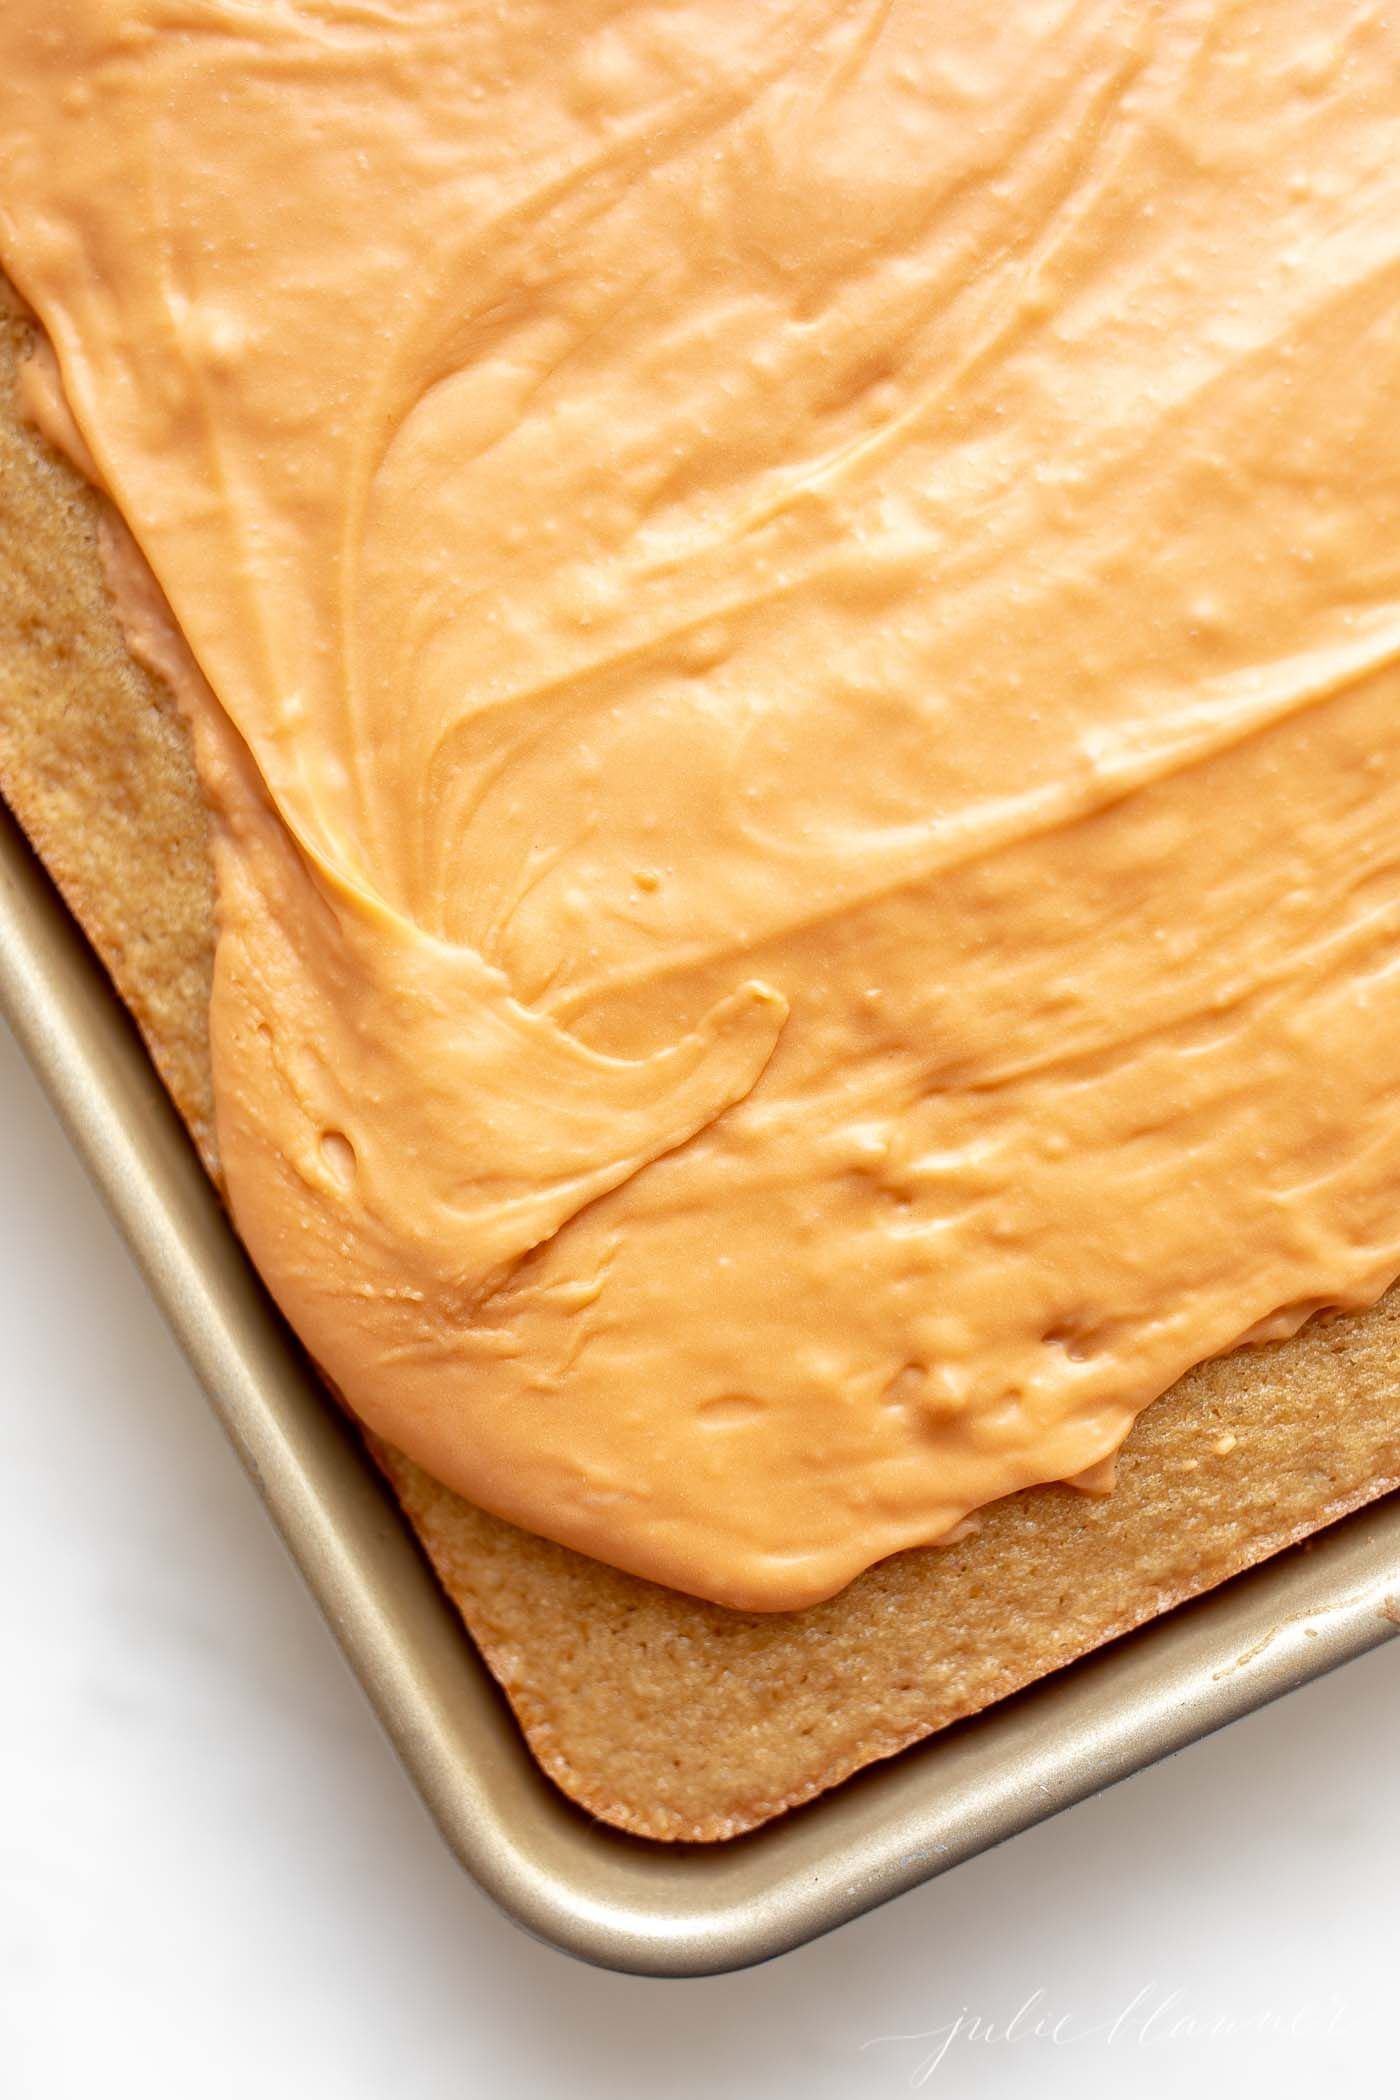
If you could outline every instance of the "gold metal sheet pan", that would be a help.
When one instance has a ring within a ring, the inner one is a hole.
[[[292,1554],[449,1846],[482,1887],[526,1930],[580,1958],[630,1972],[680,1976],[739,1968],[822,1934],[1400,1632],[1400,1497],[1377,1503],[1297,1548],[751,1835],[714,1846],[669,1846],[623,1836],[584,1817],[543,1777],[373,1465],[304,1362],[255,1277],[118,998],[13,822],[0,804],[0,1008],[32,1061]]]

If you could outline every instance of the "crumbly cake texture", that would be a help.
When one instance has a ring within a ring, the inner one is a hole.
[[[382,1443],[372,1446],[424,1548],[512,1705],[538,1761],[565,1792],[595,1816],[653,1840],[719,1840],[749,1829],[1110,1640],[1400,1484],[1400,1289],[1366,1313],[1315,1321],[1288,1342],[1238,1352],[1192,1372],[1141,1417],[1119,1457],[1116,1490],[1101,1498],[1056,1485],[1011,1496],[955,1544],[907,1552],[870,1570],[832,1600],[796,1614],[738,1614],[620,1573],[474,1509]],[[130,659],[104,587],[98,551],[99,499],[20,417],[14,378],[32,323],[0,278],[0,786],[131,1009],[211,1175],[219,1176],[205,1024],[214,926],[205,818],[184,727],[168,694]]]

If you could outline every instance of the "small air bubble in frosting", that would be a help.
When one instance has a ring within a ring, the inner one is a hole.
[[[354,1147],[344,1133],[335,1129],[328,1129],[321,1134],[320,1151],[323,1162],[331,1176],[340,1186],[348,1188],[355,1178],[357,1163]]]

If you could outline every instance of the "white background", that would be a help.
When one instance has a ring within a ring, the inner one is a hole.
[[[948,2092],[957,2095],[1289,2096],[1391,2084],[1400,1866],[1400,1642],[814,1946],[737,1977],[665,1983],[595,1973],[527,1940],[492,1910],[446,1854],[386,1747],[19,1055],[0,1034],[0,2021],[2,2100],[259,2096],[259,2100],[452,2100],[480,2094],[729,2100]],[[961,2018],[994,2023],[990,2041],[955,2032],[935,2064],[944,2030]],[[1171,2031],[1233,2021],[1234,2035]]]

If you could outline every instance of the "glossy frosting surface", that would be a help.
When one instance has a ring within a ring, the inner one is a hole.
[[[115,566],[133,641],[167,666],[189,709],[215,828],[220,921],[211,1022],[220,1140],[236,1223],[293,1324],[362,1417],[478,1503],[626,1568],[733,1605],[800,1606],[1013,1489],[1091,1469],[1190,1363],[1386,1287],[1400,1252],[1400,18],[1337,0],[830,4],[433,0],[9,0],[0,14],[0,256],[50,334],[72,420],[130,533]]]

